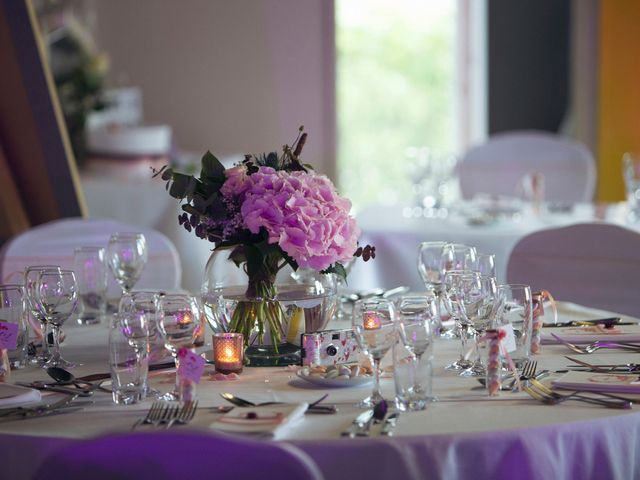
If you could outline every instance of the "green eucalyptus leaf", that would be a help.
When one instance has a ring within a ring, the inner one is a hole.
[[[220,177],[224,178],[225,167],[223,165],[210,151],[207,151],[202,158],[201,177],[205,178],[214,177]]]

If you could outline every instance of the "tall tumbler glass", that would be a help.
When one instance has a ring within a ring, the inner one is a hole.
[[[107,267],[105,259],[105,249],[100,247],[79,247],[74,250],[74,270],[78,284],[79,299],[77,313],[77,320],[79,324],[94,324],[98,323],[103,319],[106,312],[107,296]]]
[[[139,347],[136,343],[131,341],[131,333],[130,328],[122,323],[120,316],[116,315],[112,322],[109,334],[109,360],[112,383],[112,394],[114,403],[126,405],[138,403],[144,398],[144,387],[147,383],[148,365],[146,356],[141,356]]]
[[[520,368],[529,358],[531,354],[531,349],[532,327],[533,322],[532,313],[532,293],[529,285],[517,284],[506,284],[498,286],[497,295],[498,300],[496,318],[496,324],[500,327],[506,327],[509,331],[513,329],[513,334],[515,338],[516,350],[510,353],[516,367]]]
[[[16,340],[11,342],[12,345],[7,349],[9,365],[13,369],[23,368],[26,364],[26,352],[28,340],[28,329],[26,317],[26,309],[25,304],[26,300],[23,285],[0,285],[0,322],[5,322],[11,325],[12,332],[16,328],[16,334],[9,337]]]

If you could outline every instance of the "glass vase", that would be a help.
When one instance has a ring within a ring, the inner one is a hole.
[[[238,268],[229,258],[230,250],[217,250],[212,253],[205,268],[202,290],[202,301],[207,321],[214,332],[230,332],[243,333],[245,340],[245,362],[250,366],[286,366],[300,363],[300,334],[324,330],[334,314],[337,305],[336,282],[334,275],[327,275],[305,270],[294,271],[286,266],[274,275],[267,274],[250,277],[243,268]]]

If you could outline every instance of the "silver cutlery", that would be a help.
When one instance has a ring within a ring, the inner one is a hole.
[[[61,385],[53,384],[49,384],[44,382],[38,381],[32,382],[15,382],[16,385],[18,385],[39,390],[63,393],[71,395],[77,395],[81,397],[85,397],[92,396],[94,392],[90,390],[79,389],[74,387],[66,387]]]
[[[140,425],[151,424],[157,421],[161,418],[161,413],[163,412],[163,408],[167,406],[165,402],[159,401],[154,401],[151,406],[145,417],[136,421],[132,426],[132,430]]]
[[[573,320],[564,322],[560,322],[555,324],[547,324],[543,325],[543,328],[555,328],[577,326],[588,326],[601,325],[606,328],[611,328],[615,326],[622,325],[637,325],[637,323],[631,322],[620,322],[620,317],[607,317],[609,318],[604,318],[588,320]]]
[[[342,432],[340,436],[345,436],[350,438],[359,437],[364,437],[369,436],[370,429],[373,419],[373,409],[368,409],[357,416],[352,423],[352,424],[347,430]]]
[[[380,434],[384,436],[392,436],[398,420],[400,413],[398,412],[394,412],[387,416],[383,424]]]
[[[524,391],[530,395],[531,397],[544,403],[555,405],[568,400],[572,400],[604,406],[608,408],[624,409],[628,409],[632,408],[632,402],[627,399],[623,399],[620,397],[613,397],[610,395],[604,395],[609,398],[595,398],[577,391],[567,394],[562,394],[551,389],[545,385],[533,379],[531,379],[528,383],[523,386]],[[598,394],[601,392],[588,392],[591,394]]]
[[[77,395],[69,395],[50,404],[43,404],[30,407],[17,407],[4,410],[0,412],[0,421],[6,421],[24,418],[30,418],[38,416],[44,416],[47,414],[63,409],[73,411],[84,408],[83,407],[72,405],[71,402],[77,398]]]
[[[640,344],[634,344],[630,343],[600,340],[584,345],[576,345],[552,333],[551,334],[559,343],[564,345],[576,353],[589,354],[603,348],[610,349],[618,349],[636,352],[640,352]]]
[[[593,364],[567,356],[564,357],[576,364],[586,368],[588,372],[589,371],[604,373],[633,373],[637,374],[640,370],[640,364],[635,363],[619,364],[599,364],[597,365]]]
[[[0,417],[0,423],[8,422],[16,420],[20,420],[36,418],[76,412],[84,410],[84,407],[69,406],[68,408],[64,407],[59,408],[50,410],[44,410],[38,411],[34,410],[30,411],[24,411],[20,413],[13,414]]]
[[[229,402],[239,407],[255,407],[284,404],[282,402],[271,402],[255,403],[239,397],[227,392],[224,392],[219,395]],[[329,414],[337,413],[338,409],[335,405],[320,405],[318,404],[328,397],[327,393],[317,400],[309,404],[307,411],[308,413]]]
[[[193,418],[197,410],[198,402],[197,400],[195,401],[191,401],[185,402],[180,410],[176,413],[175,417],[170,420],[167,424],[166,429],[170,428],[175,424],[181,425],[185,425],[189,423]]]

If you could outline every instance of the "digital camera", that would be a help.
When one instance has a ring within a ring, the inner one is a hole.
[[[360,353],[360,349],[355,337],[355,332],[351,329],[344,329],[342,330],[329,330],[306,334],[301,334],[301,357],[302,365],[318,365],[327,366],[339,364],[356,363]]]

